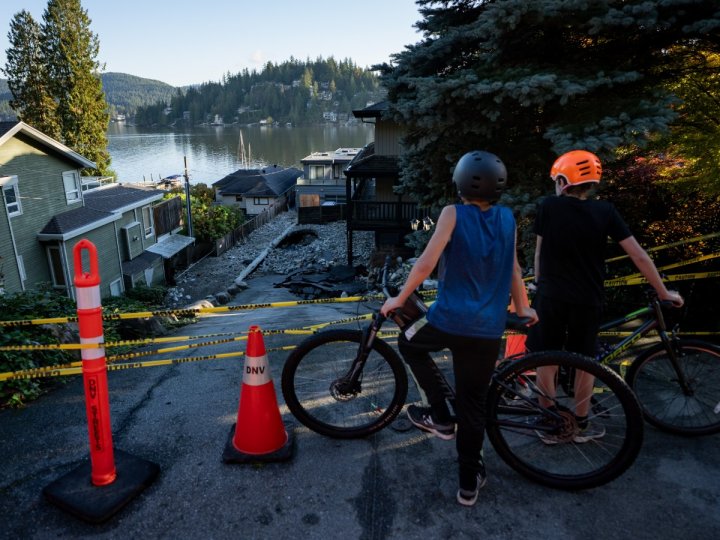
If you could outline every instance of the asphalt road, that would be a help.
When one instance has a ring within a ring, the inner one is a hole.
[[[269,362],[284,424],[295,435],[294,453],[289,461],[259,465],[225,464],[221,456],[237,417],[243,358],[215,359],[108,373],[114,449],[159,465],[160,471],[155,481],[103,524],[88,524],[47,501],[42,490],[78,468],[89,455],[87,420],[80,377],[72,377],[65,385],[21,410],[0,410],[0,539],[86,538],[103,539],[163,538],[172,539],[278,538],[409,539],[445,538],[666,539],[720,539],[720,435],[691,439],[667,435],[648,426],[641,455],[631,469],[613,483],[591,490],[576,493],[554,490],[529,482],[505,465],[487,443],[485,453],[490,477],[475,508],[464,508],[456,503],[455,445],[412,430],[387,429],[367,439],[346,441],[330,440],[296,425],[283,403],[278,379],[286,352],[269,352]],[[177,336],[243,332],[256,323],[264,329],[293,328],[367,312],[367,308],[353,304],[326,304],[251,311],[205,317],[177,332]],[[235,297],[233,305],[293,299],[287,291],[270,286],[281,279],[271,276],[250,279],[251,288]],[[244,349],[244,342],[166,354],[166,358],[194,357]],[[302,337],[266,335],[267,348],[298,341]],[[102,488],[91,488],[88,495],[102,497]]]

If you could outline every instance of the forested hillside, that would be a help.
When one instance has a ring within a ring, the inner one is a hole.
[[[162,100],[169,102],[172,97],[178,90],[171,85],[155,80],[143,78],[127,74],[110,72],[101,74],[102,83],[111,116],[118,114],[133,115],[138,107],[150,105]],[[9,102],[12,98],[6,79],[0,79],[0,120],[8,120],[15,119],[15,115],[10,107]]]
[[[170,101],[159,102],[152,106],[139,108],[134,122],[139,125],[159,125],[186,126],[216,122],[220,123],[289,122],[297,124],[327,121],[343,121],[352,117],[351,111],[365,106],[368,102],[382,99],[383,94],[375,73],[360,68],[348,59],[339,62],[331,58],[301,61],[292,58],[280,64],[267,63],[261,72],[245,70],[235,75],[228,74],[219,82],[210,82],[176,93]]]
[[[156,80],[148,79],[122,73],[109,72],[101,75],[104,92],[112,115],[120,113],[128,115],[132,115],[140,107],[155,103],[159,101],[169,101],[177,91],[173,86]]]
[[[10,107],[9,102],[12,98],[12,95],[9,90],[8,84],[6,79],[0,79],[0,121],[4,121],[14,119],[15,115]]]
[[[352,117],[351,111],[383,98],[384,94],[374,73],[361,68],[348,59],[338,62],[331,58],[301,61],[292,58],[280,64],[267,63],[261,72],[245,70],[234,75],[228,74],[219,82],[208,82],[197,86],[180,89],[159,81],[121,73],[102,73],[101,78],[111,117],[121,113],[132,119],[139,125],[157,125],[188,126],[214,122],[233,123],[252,123],[262,121],[302,124],[326,121],[344,121]],[[14,120],[15,116],[8,103],[12,98],[5,79],[0,79],[0,120]]]

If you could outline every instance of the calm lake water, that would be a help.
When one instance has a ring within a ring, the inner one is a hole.
[[[342,147],[363,147],[374,139],[373,125],[359,124],[348,126],[325,125],[296,127],[264,127],[256,126],[200,127],[176,131],[134,127],[119,123],[111,123],[108,134],[109,152],[112,159],[111,167],[117,174],[118,181],[127,183],[152,182],[171,175],[183,174],[185,155],[191,183],[205,183],[209,185],[241,167],[241,133],[246,155],[251,155],[250,168],[274,165],[301,167],[300,160],[313,152],[332,150]]]

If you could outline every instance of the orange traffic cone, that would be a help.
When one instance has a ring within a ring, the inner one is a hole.
[[[237,420],[230,433],[223,456],[223,461],[227,463],[251,463],[288,460],[292,455],[293,447],[292,433],[285,430],[280,413],[273,382],[270,374],[268,361],[261,330],[258,326],[251,326],[249,332]]]
[[[526,353],[526,335],[522,334],[511,334],[506,337],[505,358],[507,358]],[[511,300],[509,308],[509,312],[516,313],[516,309],[513,301]],[[525,301],[529,303],[525,287],[522,287],[522,294],[524,295]]]

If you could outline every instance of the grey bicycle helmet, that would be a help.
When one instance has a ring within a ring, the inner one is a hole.
[[[480,198],[492,202],[498,199],[506,185],[507,175],[506,167],[497,155],[484,151],[471,151],[462,156],[457,163],[453,173],[453,179],[459,195],[466,198]]]

